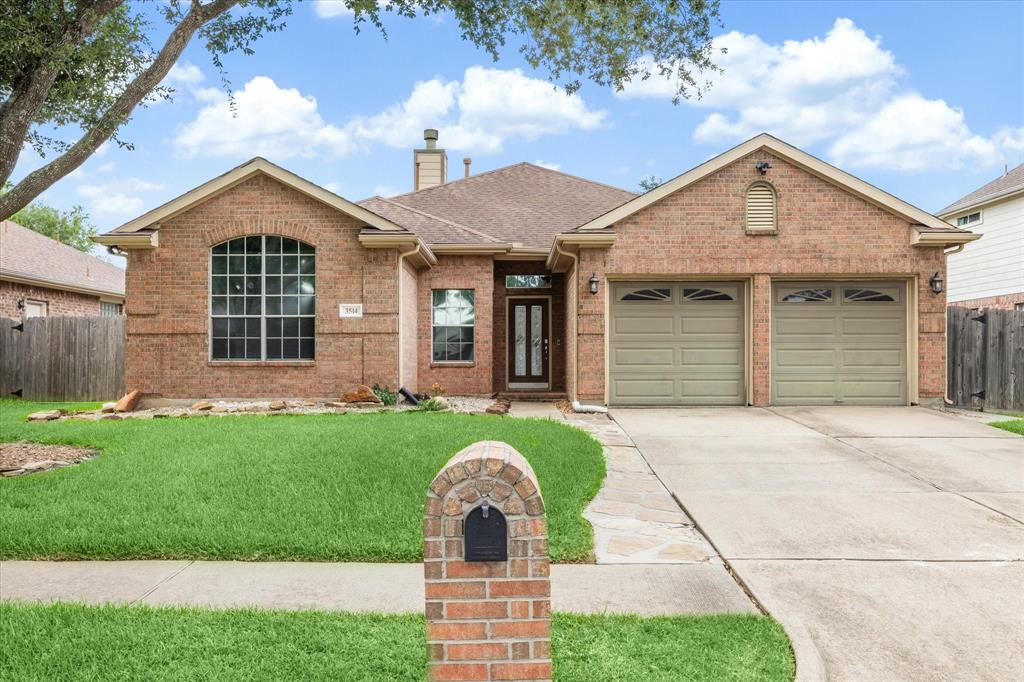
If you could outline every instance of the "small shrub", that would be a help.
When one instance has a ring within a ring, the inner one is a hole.
[[[397,404],[398,400],[398,394],[390,391],[388,388],[380,386],[379,384],[374,384],[372,390],[382,402],[386,406],[391,406]]]
[[[443,385],[437,382],[431,385],[430,394],[431,397],[443,396],[445,393],[445,389]]]
[[[446,409],[445,405],[441,401],[434,397],[430,397],[420,402],[418,407],[423,411],[442,411]]]

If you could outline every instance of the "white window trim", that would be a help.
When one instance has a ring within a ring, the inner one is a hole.
[[[980,209],[978,210],[973,210],[967,213],[957,216],[955,220],[956,227],[969,227],[979,225],[984,222],[984,211]],[[961,218],[967,218],[975,213],[979,216],[978,220],[974,222],[966,222],[962,224],[960,222]]]
[[[476,292],[475,288],[456,287],[444,287],[446,288],[430,289],[430,310],[431,329],[430,342],[430,365],[437,365],[460,366],[471,366],[476,364],[476,348],[477,344],[476,323]],[[469,291],[473,292],[473,325],[437,325],[434,321],[434,316],[435,308],[433,300],[434,292],[439,291]],[[472,354],[473,358],[470,360],[436,360],[434,353],[434,332],[437,327],[471,327],[473,331]]]

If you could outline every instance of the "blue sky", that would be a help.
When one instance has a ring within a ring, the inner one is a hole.
[[[354,35],[350,16],[328,3],[298,4],[286,30],[260,40],[254,56],[230,55],[225,61],[238,100],[239,116],[232,119],[207,52],[198,44],[191,45],[168,81],[176,90],[174,100],[139,110],[121,134],[137,148],[128,152],[111,145],[42,195],[45,202],[63,208],[83,204],[103,232],[259,154],[352,200],[411,189],[411,148],[420,145],[423,127],[438,127],[455,175],[461,173],[463,156],[472,156],[474,173],[526,160],[633,190],[644,176],[672,177],[759,132],[768,131],[922,208],[934,211],[1024,160],[1024,2],[786,2],[723,2],[719,42],[730,50],[718,60],[725,70],[702,101],[671,105],[671,84],[653,80],[618,93],[588,83],[572,98],[552,90],[543,73],[532,72],[511,47],[498,63],[460,38],[451,18],[388,19],[389,41],[370,28]],[[31,151],[24,152],[14,179],[42,163]]]

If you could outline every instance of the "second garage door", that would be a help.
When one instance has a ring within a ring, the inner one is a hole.
[[[901,282],[793,282],[775,284],[773,291],[772,348],[772,402],[779,405],[824,404],[900,405],[907,403],[907,362],[905,285]]]
[[[610,353],[610,403],[618,405],[728,405],[745,403],[744,360],[743,283],[674,282],[644,283],[615,283],[611,284]]]

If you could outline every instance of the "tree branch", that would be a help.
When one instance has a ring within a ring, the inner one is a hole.
[[[91,34],[100,20],[114,10],[124,0],[101,0],[97,2],[88,2],[81,5],[75,17],[49,51],[51,55],[39,63],[36,68],[19,80],[10,95],[0,108],[0,184],[5,183],[13,171],[30,127],[41,109],[60,71],[63,53],[80,43]]]
[[[44,166],[30,173],[8,192],[0,196],[0,219],[8,218],[21,208],[27,205],[48,187],[80,166],[124,123],[141,100],[164,79],[184,50],[195,33],[207,22],[215,18],[237,4],[239,0],[217,0],[205,6],[195,1],[192,8],[170,34],[153,63],[133,80],[94,126],[63,154]]]

